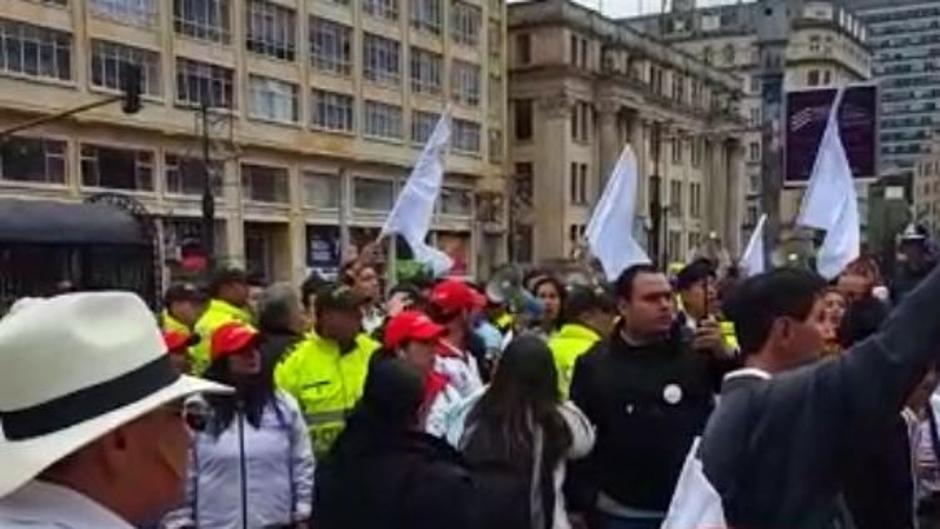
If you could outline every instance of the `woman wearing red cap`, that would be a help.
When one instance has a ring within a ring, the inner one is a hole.
[[[168,528],[195,527],[210,529],[263,528],[302,528],[311,515],[314,462],[306,424],[296,401],[289,395],[273,388],[272,366],[263,363],[258,349],[259,333],[252,328],[236,322],[221,325],[211,336],[210,356],[211,362],[204,377],[235,387],[236,395],[223,398],[207,397],[211,412],[201,430],[194,436],[190,452],[190,465],[185,506],[169,516],[164,525]]]
[[[425,431],[434,435],[444,436],[443,411],[461,399],[459,392],[454,388],[447,376],[435,371],[437,345],[447,329],[430,320],[428,316],[419,311],[405,310],[387,322],[384,337],[385,356],[395,356],[405,360],[417,368],[425,383],[424,403],[420,411]]]

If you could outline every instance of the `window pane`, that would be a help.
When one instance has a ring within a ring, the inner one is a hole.
[[[310,17],[310,36],[311,64],[316,70],[337,75],[348,76],[351,70],[351,53],[352,31],[350,27],[317,17]]]
[[[250,114],[254,117],[282,122],[293,123],[298,120],[297,86],[291,83],[265,77],[250,75],[249,80],[249,104]]]
[[[273,203],[285,203],[289,201],[288,190],[288,169],[248,164],[242,164],[241,168],[242,174],[242,181],[244,196],[250,201]]]
[[[233,73],[231,69],[216,65],[177,57],[176,65],[177,69],[177,102],[199,106],[204,102],[211,107],[230,108],[235,108],[235,102],[233,98]]]
[[[82,184],[86,186],[143,191],[149,191],[153,190],[152,171],[152,153],[147,151],[112,147],[90,144],[84,144],[81,151],[82,173]]]
[[[311,125],[316,128],[332,131],[340,131],[349,132],[353,131],[354,103],[353,96],[314,89],[312,93],[311,102]]]
[[[63,80],[72,80],[71,65],[71,35],[58,31],[0,18],[0,71],[40,78]]]
[[[363,37],[363,74],[366,79],[378,84],[391,85],[398,85],[400,81],[400,44],[393,40],[367,33]]]
[[[402,114],[401,107],[373,101],[366,100],[364,104],[364,123],[363,134],[369,136],[397,139],[402,137]]]
[[[229,45],[231,33],[229,0],[174,0],[174,24],[176,32],[195,38]]]
[[[293,61],[295,57],[296,23],[294,11],[276,4],[262,0],[247,0],[246,7],[246,48],[252,52],[282,60]]]
[[[315,173],[306,171],[303,175],[304,199],[305,205],[323,209],[334,209],[339,207],[340,193],[340,178],[334,174]]]
[[[156,52],[102,40],[92,40],[92,85],[119,91],[123,89],[121,79],[124,65],[135,65],[140,67],[141,75],[141,90],[144,95],[159,96],[162,92],[160,72],[160,56]]]
[[[382,211],[387,211],[391,209],[394,198],[393,183],[390,181],[361,178],[356,178],[354,182],[354,207],[360,209]]]
[[[0,179],[6,180],[51,183],[65,183],[66,144],[64,141],[22,137],[10,137],[0,145]]]
[[[120,22],[141,26],[156,26],[158,14],[157,5],[157,0],[89,0],[90,10],[96,16],[107,18]],[[66,3],[62,1],[62,6]]]

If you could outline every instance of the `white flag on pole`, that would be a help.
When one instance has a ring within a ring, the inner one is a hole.
[[[697,455],[700,438],[696,438],[688,454],[679,478],[666,516],[660,529],[727,529],[721,497],[705,475],[702,462],[698,459]]]
[[[634,155],[628,144],[624,149],[608,180],[604,191],[595,207],[591,218],[586,228],[586,236],[591,253],[600,260],[608,280],[614,281],[623,270],[634,264],[651,262],[649,258],[633,237],[633,227],[635,208],[637,177],[637,167]]]
[[[758,221],[743,254],[741,258],[741,267],[745,277],[749,277],[763,273],[766,269],[764,254],[764,226],[767,216],[763,214]]]
[[[430,266],[435,275],[441,275],[452,267],[453,261],[443,252],[427,244],[425,240],[431,224],[435,202],[442,188],[444,168],[444,156],[451,133],[451,124],[450,107],[444,110],[397,199],[382,229],[380,237],[393,234],[400,234],[408,243],[414,255],[415,260]]]
[[[860,229],[856,193],[851,170],[840,135],[837,116],[844,89],[840,89],[834,101],[812,171],[798,220],[799,225],[826,230],[826,234],[817,256],[817,271],[827,279],[833,279],[851,262],[859,256],[860,246]]]

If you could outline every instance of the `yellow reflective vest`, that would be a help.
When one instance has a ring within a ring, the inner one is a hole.
[[[161,314],[160,318],[163,331],[168,332],[172,331],[181,333],[188,336],[192,334],[193,330],[186,325],[175,318],[165,309]]]
[[[575,365],[578,358],[585,353],[602,338],[597,332],[586,326],[575,323],[570,323],[562,326],[548,341],[548,345],[552,352],[558,375],[559,390],[564,400],[568,398],[569,390],[573,376]]]
[[[311,332],[276,368],[274,374],[276,385],[297,399],[306,419],[315,455],[320,458],[326,454],[344,427],[346,417],[361,397],[371,357],[379,347],[378,343],[363,333],[356,338],[356,348],[342,355],[336,342]]]
[[[190,353],[193,373],[199,374],[204,372],[208,366],[210,357],[211,337],[216,329],[229,322],[236,321],[248,326],[252,326],[253,320],[251,314],[247,311],[222,300],[212,299],[206,309],[197,322],[194,330],[200,337],[200,342],[191,348]]]

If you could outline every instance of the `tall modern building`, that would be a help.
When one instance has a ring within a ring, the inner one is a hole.
[[[931,140],[940,129],[940,3],[934,0],[847,0],[853,9],[857,10],[868,27],[874,59],[874,76],[878,80],[881,92],[879,133],[880,137],[880,162],[883,173],[913,176],[918,159],[937,147]]]
[[[761,87],[758,57],[758,21],[762,7],[757,1],[720,6],[696,8],[694,0],[673,3],[673,10],[661,15],[650,15],[622,20],[622,23],[658,37],[701,59],[710,65],[741,77],[745,82],[745,96],[741,105],[749,120],[748,125],[739,132],[747,149],[747,205],[744,229],[748,230],[755,224],[760,212],[761,170]],[[778,5],[786,5],[791,12],[784,72],[784,90],[843,85],[868,80],[871,76],[871,57],[867,42],[867,30],[857,17],[839,1],[779,0]],[[799,202],[799,192],[786,191],[781,201],[781,220],[785,226],[795,218]],[[859,186],[860,216],[866,220],[866,187]]]
[[[739,228],[743,209],[745,147],[735,131],[745,125],[738,104],[742,94],[741,79],[706,63],[699,57],[663,43],[569,0],[535,0],[509,5],[510,151],[513,178],[512,229],[513,260],[523,262],[570,258],[576,252],[595,202],[625,145],[630,144],[639,163],[636,237],[660,249],[658,257],[682,262],[700,249],[710,232],[715,232],[727,251],[736,252],[740,246]]]
[[[202,128],[207,129],[216,199],[216,252],[220,261],[244,265],[271,280],[300,280],[311,266],[328,266],[338,237],[341,211],[355,244],[372,241],[445,105],[451,104],[454,121],[443,192],[430,240],[453,256],[459,273],[472,273],[503,261],[504,236],[500,222],[504,184],[506,76],[504,72],[506,14],[503,0],[8,0],[0,4],[0,129],[119,93],[123,64],[142,66],[143,108],[137,115],[123,116],[118,103],[21,132],[0,147],[0,198],[77,202],[102,191],[114,191],[134,198],[157,220],[170,270],[186,242],[199,237],[203,167]],[[205,128],[199,112],[204,104],[209,107]]]

